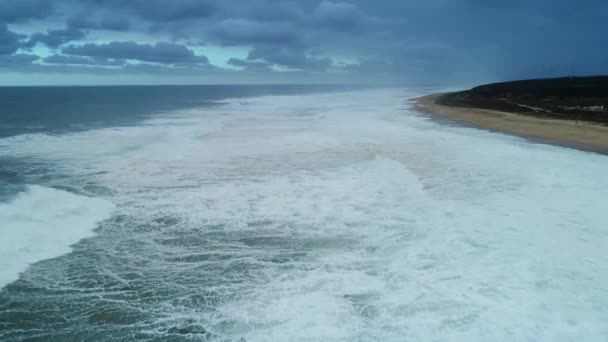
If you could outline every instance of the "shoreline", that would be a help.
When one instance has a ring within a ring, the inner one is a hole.
[[[415,109],[436,118],[446,119],[452,122],[481,129],[513,135],[528,139],[536,142],[577,149],[584,151],[608,155],[608,127],[593,123],[550,118],[543,118],[528,116],[520,114],[495,110],[449,106],[439,104],[435,101],[443,94],[432,94],[410,99]]]

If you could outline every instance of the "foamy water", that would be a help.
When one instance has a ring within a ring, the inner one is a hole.
[[[0,140],[0,151],[16,158],[30,158],[49,167],[52,176],[45,186],[66,188],[87,195],[75,208],[69,205],[77,196],[61,192],[44,194],[57,196],[56,207],[40,218],[46,227],[3,230],[13,239],[26,242],[33,231],[47,234],[51,225],[62,249],[38,257],[40,261],[66,252],[69,245],[90,234],[92,225],[99,228],[96,235],[73,246],[73,253],[30,266],[21,279],[0,293],[0,322],[7,322],[0,338],[101,339],[247,341],[395,341],[414,340],[469,341],[606,341],[608,334],[608,260],[604,256],[608,240],[605,210],[608,193],[608,157],[535,143],[516,138],[463,127],[441,125],[410,109],[407,100],[417,92],[392,89],[295,96],[268,96],[242,100],[226,100],[223,106],[158,115],[137,126],[108,128],[63,135],[30,134]],[[34,188],[0,208],[0,217],[19,227],[26,225],[10,212],[30,206],[32,191],[52,191],[45,188]],[[34,325],[18,319],[34,308],[40,312]],[[21,254],[5,262],[22,270]],[[13,280],[15,270],[3,273],[4,279]],[[24,289],[36,294],[35,299],[23,295]],[[79,233],[62,228],[77,227]]]
[[[27,190],[19,194],[10,202],[0,204],[0,221],[3,227],[0,232],[0,288],[10,282],[17,280],[19,273],[24,270],[32,263],[42,260],[56,257],[69,252],[71,245],[84,238],[93,236],[92,232],[100,221],[109,217],[113,209],[111,202],[100,199],[89,198],[54,189],[37,186],[29,186]]]

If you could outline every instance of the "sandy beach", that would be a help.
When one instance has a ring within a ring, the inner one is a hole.
[[[492,110],[446,106],[436,103],[436,99],[442,94],[433,94],[412,99],[417,110],[456,122],[484,129],[511,134],[547,143],[600,153],[608,155],[608,126],[586,122],[533,117],[512,113]]]

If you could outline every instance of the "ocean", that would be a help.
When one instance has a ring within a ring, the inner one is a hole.
[[[608,157],[435,120],[414,110],[407,99],[442,89],[414,88],[369,89],[322,86],[190,86],[182,87],[0,87],[0,341],[606,341],[608,337],[608,225],[606,220]]]

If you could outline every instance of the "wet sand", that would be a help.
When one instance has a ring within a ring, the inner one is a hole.
[[[608,155],[608,126],[586,122],[532,117],[513,113],[483,109],[456,107],[437,104],[436,99],[442,94],[432,94],[412,99],[415,108],[419,111],[459,123],[493,131],[501,132],[515,135],[545,143],[574,148]]]

